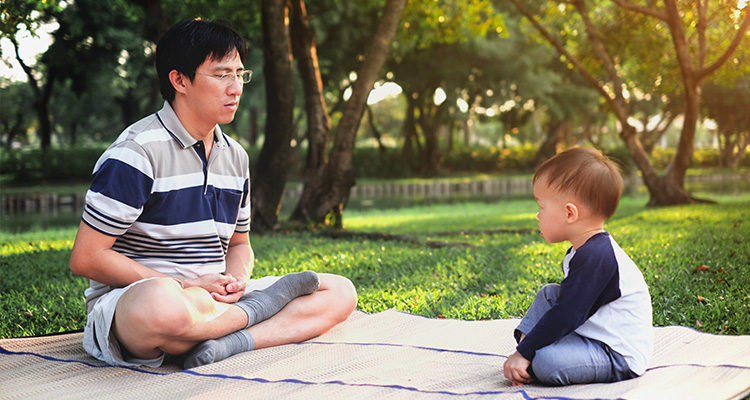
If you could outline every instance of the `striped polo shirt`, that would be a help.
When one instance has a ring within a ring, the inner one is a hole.
[[[175,277],[192,278],[209,273],[220,273],[225,271],[225,257],[230,239],[234,232],[248,232],[250,219],[249,190],[249,160],[246,152],[236,141],[221,132],[218,125],[215,129],[215,139],[209,159],[205,159],[203,144],[192,137],[184,128],[167,101],[160,111],[129,126],[106,151],[96,163],[82,218],[84,222],[97,231],[117,238],[112,249],[150,268]],[[86,294],[89,301],[110,290],[108,286],[92,281]]]

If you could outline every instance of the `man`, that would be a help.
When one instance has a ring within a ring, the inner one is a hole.
[[[210,21],[187,20],[174,25],[159,42],[155,58],[164,104],[162,109],[127,128],[97,162],[70,262],[72,272],[92,280],[86,295],[88,321],[84,333],[84,347],[92,355],[112,365],[157,367],[162,364],[166,355],[186,355],[185,366],[189,368],[217,361],[239,352],[302,341],[320,335],[347,318],[356,306],[356,293],[350,281],[344,277],[310,272],[250,280],[254,257],[249,241],[249,159],[239,143],[222,133],[218,125],[232,122],[244,87],[252,75],[243,65],[247,50],[243,38],[229,27]]]

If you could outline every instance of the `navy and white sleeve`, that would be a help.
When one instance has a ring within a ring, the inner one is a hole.
[[[532,360],[537,350],[553,343],[572,332],[582,324],[602,306],[620,297],[618,269],[614,252],[609,244],[609,236],[605,234],[593,238],[578,250],[570,260],[568,276],[561,282],[559,297],[550,310],[545,314],[517,347],[518,352],[528,360]]]
[[[93,173],[91,186],[86,196],[86,203],[82,218],[84,222],[99,232],[112,236],[119,236],[125,233],[143,211],[143,206],[150,197],[154,183],[153,169],[148,156],[141,147],[132,142],[125,142],[114,146],[106,151],[97,163]]]

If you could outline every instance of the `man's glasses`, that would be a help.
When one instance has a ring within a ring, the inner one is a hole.
[[[228,86],[235,82],[235,78],[239,80],[243,84],[249,83],[252,79],[253,72],[249,70],[244,71],[239,73],[230,72],[218,75],[203,73],[196,71],[194,72],[197,74],[213,77],[224,83]]]

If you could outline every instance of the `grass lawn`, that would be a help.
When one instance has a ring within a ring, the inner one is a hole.
[[[430,317],[485,319],[521,317],[537,292],[545,283],[561,281],[562,275],[560,265],[568,244],[547,244],[536,230],[536,203],[532,200],[511,200],[492,204],[476,203],[425,206],[381,211],[347,211],[344,219],[346,230],[360,232],[382,232],[413,237],[417,242],[329,238],[313,233],[290,233],[251,237],[256,256],[255,275],[276,275],[308,269],[344,275],[353,281],[359,292],[359,309],[372,313],[393,308]],[[709,195],[719,203],[646,209],[644,197],[624,197],[617,213],[606,227],[640,267],[652,292],[655,325],[685,325],[705,332],[750,335],[750,193],[738,196]],[[0,233],[0,309],[0,337],[26,336],[80,329],[85,325],[83,291],[89,282],[70,273],[67,265],[76,228],[18,234]],[[434,248],[427,245],[428,240],[471,245]]]

